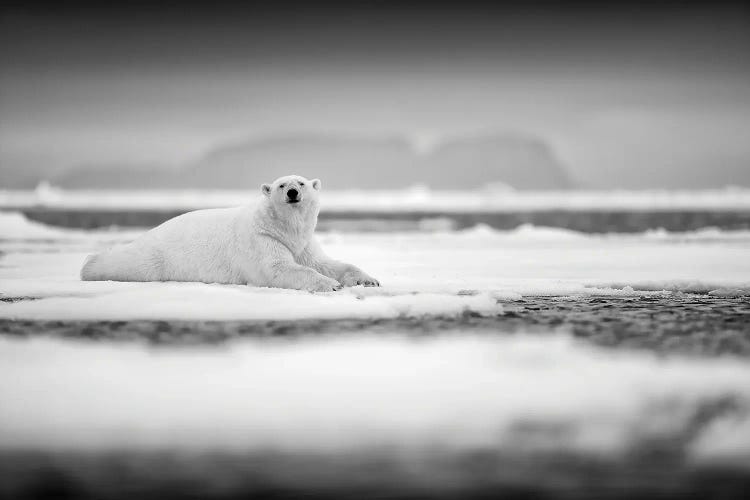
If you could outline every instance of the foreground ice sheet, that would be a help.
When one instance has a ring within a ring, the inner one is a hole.
[[[140,231],[87,231],[53,228],[29,221],[17,213],[0,213],[0,299],[35,298],[39,299],[0,302],[0,318],[55,319],[263,319],[403,317],[431,314],[454,315],[469,311],[485,315],[501,312],[497,299],[512,299],[524,295],[638,295],[668,291],[683,291],[729,295],[750,295],[750,232],[709,229],[677,235],[654,230],[640,235],[586,235],[566,230],[525,226],[512,231],[496,231],[483,226],[464,231],[424,233],[355,234],[321,234],[321,240],[330,255],[359,265],[381,281],[383,288],[353,288],[331,294],[313,294],[295,291],[195,283],[144,283],[80,282],[78,273],[86,254],[135,238]]]
[[[144,451],[162,449],[252,451],[273,450],[295,453],[335,453],[372,449],[419,452],[440,449],[448,453],[469,450],[567,452],[615,458],[643,448],[669,445],[694,462],[731,462],[748,467],[750,455],[750,365],[733,360],[662,360],[648,354],[605,351],[576,343],[568,337],[452,335],[416,340],[397,335],[375,336],[346,335],[292,341],[242,341],[217,349],[150,350],[138,344],[100,344],[47,339],[23,340],[0,338],[0,401],[0,449],[90,450],[129,449]]]

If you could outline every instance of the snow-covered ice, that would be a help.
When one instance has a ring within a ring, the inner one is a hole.
[[[636,295],[673,291],[737,295],[750,294],[750,232],[708,229],[689,233],[648,232],[637,235],[587,235],[563,229],[522,226],[512,231],[498,231],[482,225],[465,231],[397,233],[322,233],[321,242],[331,255],[367,268],[384,286],[373,290],[359,287],[328,294],[195,283],[143,283],[81,282],[77,274],[87,254],[134,238],[142,231],[126,230],[83,231],[54,228],[27,220],[19,213],[0,213],[0,298],[32,297],[40,300],[0,303],[0,318],[55,319],[264,319],[404,317],[428,314],[454,315],[467,311],[490,315],[502,311],[496,300],[532,295]]]
[[[744,410],[750,403],[750,366],[737,360],[665,360],[641,353],[605,351],[578,343],[565,336],[510,337],[458,335],[416,340],[397,335],[363,336],[354,333],[346,337],[321,337],[290,341],[238,341],[226,349],[150,350],[138,344],[105,344],[48,339],[18,340],[0,338],[0,398],[0,447],[78,450],[121,449],[276,450],[294,452],[342,452],[370,448],[417,451],[436,447],[450,451],[489,449],[574,452],[614,458],[650,444],[676,439],[693,462],[734,461],[740,464],[750,456],[750,416]]]

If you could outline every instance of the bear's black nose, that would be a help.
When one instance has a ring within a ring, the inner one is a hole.
[[[298,191],[295,189],[290,189],[287,191],[287,195],[290,200],[294,200],[296,199],[298,195]]]

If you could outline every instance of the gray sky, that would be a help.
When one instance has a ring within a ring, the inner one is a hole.
[[[421,146],[449,135],[494,131],[523,131],[547,138],[575,178],[584,185],[598,187],[657,187],[750,184],[750,17],[742,5],[698,3],[634,3],[605,9],[594,4],[513,3],[491,8],[484,4],[362,3],[307,7],[294,4],[253,5],[249,7],[149,7],[137,4],[109,9],[83,5],[52,10],[42,5],[3,7],[0,35],[0,168],[58,168],[85,163],[141,163],[180,164],[221,143],[271,133],[320,131],[356,134],[404,133]]]

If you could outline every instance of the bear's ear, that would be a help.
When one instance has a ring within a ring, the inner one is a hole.
[[[271,186],[268,184],[262,184],[261,188],[262,192],[265,196],[270,196],[271,190]]]
[[[311,181],[313,189],[319,190],[321,187],[321,181],[318,179],[314,179]]]

